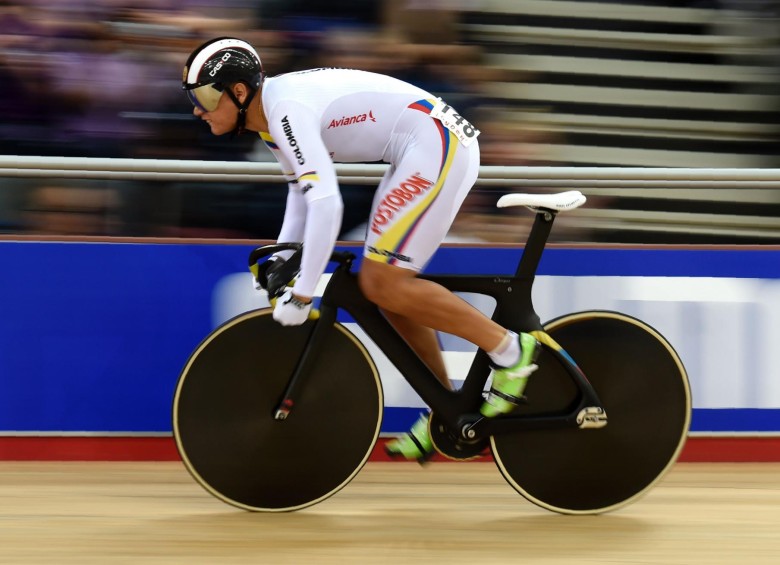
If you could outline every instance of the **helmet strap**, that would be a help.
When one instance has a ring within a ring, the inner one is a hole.
[[[242,104],[235,95],[230,88],[225,88],[225,92],[230,98],[238,109],[239,111],[235,129],[230,133],[236,136],[242,134],[245,130],[246,119],[247,111],[254,97],[256,90],[250,87],[249,86],[250,93],[245,102]]]

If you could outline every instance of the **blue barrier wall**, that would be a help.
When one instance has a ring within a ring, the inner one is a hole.
[[[1,284],[0,303],[0,433],[33,432],[73,432],[116,433],[171,432],[170,411],[175,381],[190,352],[220,320],[215,313],[215,298],[224,281],[241,273],[248,293],[252,292],[245,261],[251,246],[177,243],[97,243],[0,241]],[[656,277],[700,280],[703,288],[720,280],[754,283],[777,290],[780,277],[780,249],[578,248],[553,247],[546,251],[539,270],[540,283],[550,280],[552,285],[571,279],[574,284],[599,277],[613,285],[614,279],[664,281]],[[700,328],[682,316],[680,335],[674,328],[671,335],[659,328],[677,347],[692,376],[695,409],[693,431],[780,432],[780,388],[774,387],[771,374],[777,375],[776,367],[763,366],[777,354],[765,350],[746,374],[714,375],[697,374],[710,363],[718,364],[718,347],[703,350],[696,340],[680,347],[677,340],[688,341],[708,325],[707,316],[697,318]],[[442,248],[429,267],[432,272],[502,274],[513,273],[521,248]],[[774,290],[751,301],[749,295],[738,300],[749,311],[755,310],[766,320],[758,329],[745,322],[745,347],[776,348],[768,335],[780,326],[772,305],[761,303],[779,295]],[[716,379],[758,380],[765,388],[729,404],[709,389]],[[414,406],[388,406],[383,432],[400,431],[417,412]],[[692,298],[675,301],[673,315],[676,319],[689,310]],[[716,313],[732,307],[727,295],[722,307],[713,307]],[[716,399],[697,404],[697,387],[703,390],[702,398]],[[729,327],[707,330],[729,333]]]

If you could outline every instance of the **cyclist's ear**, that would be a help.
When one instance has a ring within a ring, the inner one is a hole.
[[[240,103],[245,103],[250,95],[250,91],[246,84],[242,82],[238,82],[233,84],[229,87],[233,93]]]

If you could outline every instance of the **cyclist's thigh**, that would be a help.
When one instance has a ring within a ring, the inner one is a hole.
[[[382,181],[375,196],[367,233],[364,254],[368,259],[419,271],[424,267],[444,239],[461,205],[477,178],[479,166],[479,149],[476,141],[465,148],[440,122],[421,112],[410,110],[401,118],[409,122],[411,131],[404,151]]]

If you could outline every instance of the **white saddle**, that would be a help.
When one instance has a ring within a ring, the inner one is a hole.
[[[525,206],[533,210],[544,209],[559,211],[572,210],[580,206],[586,202],[586,198],[580,191],[568,191],[554,194],[534,194],[516,193],[504,195],[498,200],[497,205],[498,208],[513,206]]]

